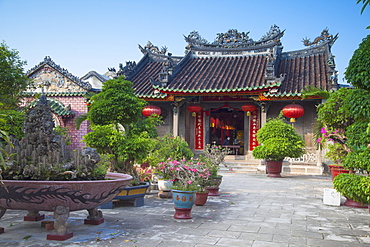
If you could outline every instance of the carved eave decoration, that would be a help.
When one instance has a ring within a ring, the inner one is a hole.
[[[185,48],[188,50],[222,50],[226,49],[243,50],[252,50],[261,49],[269,47],[282,45],[281,44],[280,40],[284,33],[285,30],[281,31],[279,27],[274,24],[267,33],[259,40],[255,41],[249,37],[249,32],[239,32],[235,29],[231,29],[224,33],[218,33],[215,42],[211,43],[201,37],[197,31],[193,31],[187,36],[184,35],[185,40],[189,45]]]
[[[54,63],[54,62],[50,57],[46,56],[43,61],[31,69],[25,74],[34,81],[36,88],[35,90],[25,92],[30,94],[39,92],[43,92],[47,94],[65,94],[69,95],[75,93],[86,93],[92,89],[90,83],[84,81],[68,72],[69,71]]]

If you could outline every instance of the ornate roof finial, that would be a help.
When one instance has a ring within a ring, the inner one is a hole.
[[[303,42],[305,46],[316,46],[322,44],[322,43],[332,41],[336,39],[337,37],[337,35],[333,37],[328,31],[328,27],[321,32],[321,35],[315,38],[314,41],[310,42],[310,39],[306,37],[307,38],[302,39],[302,43]]]

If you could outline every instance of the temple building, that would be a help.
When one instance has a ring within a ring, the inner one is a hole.
[[[159,107],[165,123],[159,128],[160,134],[170,133],[174,136],[181,136],[187,141],[194,152],[201,152],[207,144],[215,143],[229,146],[233,153],[246,160],[252,160],[251,152],[257,144],[256,133],[269,119],[277,116],[285,106],[299,108],[304,114],[293,123],[298,133],[304,137],[307,153],[300,159],[290,159],[291,163],[306,163],[317,164],[321,162],[321,154],[316,150],[313,138],[313,126],[316,116],[316,105],[322,101],[318,98],[310,98],[302,100],[301,91],[311,85],[325,90],[338,89],[334,58],[330,49],[338,37],[330,35],[326,29],[312,42],[308,39],[303,39],[305,49],[293,51],[284,51],[281,40],[284,34],[275,24],[258,42],[249,37],[249,32],[242,32],[232,29],[224,33],[218,33],[214,42],[210,42],[201,37],[195,30],[184,38],[187,43],[185,56],[181,57],[168,53],[166,47],[158,48],[150,42],[144,47],[138,46],[144,56],[136,65],[129,61],[125,67],[121,65],[117,74],[126,76],[127,80],[132,81],[137,95],[148,102],[148,108]]]

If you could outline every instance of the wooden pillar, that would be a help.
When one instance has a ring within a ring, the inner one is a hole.
[[[178,109],[179,111],[179,106],[174,106],[173,109],[173,136],[176,137],[179,135],[178,130],[179,120],[179,116]]]

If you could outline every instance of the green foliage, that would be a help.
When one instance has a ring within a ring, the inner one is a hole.
[[[360,175],[342,173],[336,176],[333,182],[334,188],[338,191],[344,196],[350,199],[363,204],[369,204],[370,202],[370,177],[358,176]]]
[[[129,174],[134,177],[135,182],[140,182],[133,164],[142,162],[154,145],[152,138],[157,137],[156,126],[161,123],[161,118],[143,118],[141,113],[143,108],[146,104],[145,100],[140,99],[135,95],[132,82],[125,80],[123,76],[116,79],[105,81],[101,93],[91,96],[89,103],[91,102],[88,113],[79,117],[75,124],[79,125],[83,120],[89,120],[93,131],[84,136],[84,141],[88,146],[96,148],[99,153],[111,155],[113,164],[111,169]]]
[[[3,121],[0,121],[0,128],[8,133],[8,135],[12,136],[18,139],[20,139],[24,136],[23,129],[23,123],[25,119],[25,114],[23,111],[19,111],[8,109],[6,110],[0,110],[0,116],[2,116]]]
[[[117,79],[109,80],[104,83],[101,93],[92,96],[91,99],[92,103],[89,108],[87,118],[93,125],[105,125],[114,123],[118,123],[125,127],[126,131],[127,126],[139,120],[142,116],[141,112],[146,103],[144,100],[140,99],[134,94],[133,83],[124,79],[122,76]]]
[[[345,78],[354,86],[361,89],[370,90],[370,35],[366,36],[360,44],[358,49],[354,53],[345,72]]]
[[[318,121],[322,123],[329,129],[337,129],[344,130],[354,122],[351,112],[349,112],[348,108],[344,107],[348,105],[348,100],[350,100],[352,93],[352,89],[348,88],[340,88],[340,89],[332,93],[330,97],[323,106],[318,109]]]
[[[169,159],[176,160],[180,160],[185,159],[187,160],[193,157],[194,155],[189,146],[187,142],[179,137],[173,137],[166,135],[167,136],[160,137],[152,140],[153,144],[151,151],[148,154],[145,160],[148,163],[153,166],[157,166],[157,164],[161,162],[165,162]]]
[[[367,147],[367,146],[370,142],[370,135],[368,134],[366,130],[368,126],[368,122],[355,122],[355,123],[348,127],[346,134],[349,137],[346,143],[352,150],[362,150]]]
[[[20,101],[20,95],[30,84],[29,80],[23,72],[23,66],[26,65],[26,62],[21,60],[19,56],[19,52],[13,49],[9,49],[5,42],[1,42],[0,45],[0,102],[4,104],[3,107],[6,109],[16,109],[17,105]]]
[[[346,99],[343,103],[343,108],[350,113],[352,118],[356,121],[366,121],[370,120],[370,96],[369,91],[367,91],[363,89],[351,89]],[[370,70],[370,65],[369,68]]]
[[[348,151],[344,149],[342,145],[336,142],[335,143],[329,144],[327,147],[327,151],[325,155],[325,157],[329,159],[335,163],[335,164],[342,165],[343,161],[343,159],[347,156],[349,152]]]
[[[273,161],[282,161],[286,157],[297,158],[301,157],[304,153],[303,147],[305,147],[303,139],[300,135],[298,135],[293,127],[285,123],[280,116],[278,118],[272,119],[265,124],[257,133],[257,140],[262,145],[255,147],[252,153],[254,157],[260,159],[265,159]]]
[[[370,5],[370,0],[357,0],[357,4],[361,3],[361,1],[363,5],[361,9],[361,14],[362,14],[367,6]]]
[[[56,126],[54,130],[56,134],[62,136],[64,144],[67,145],[71,145],[72,143],[72,138],[70,134],[69,133],[69,127],[66,127]]]
[[[367,171],[370,171],[370,161],[369,163],[370,157],[370,152],[369,148],[364,150],[358,150],[350,152],[343,160],[343,165],[346,169],[355,170],[358,172],[362,172],[363,173]]]

